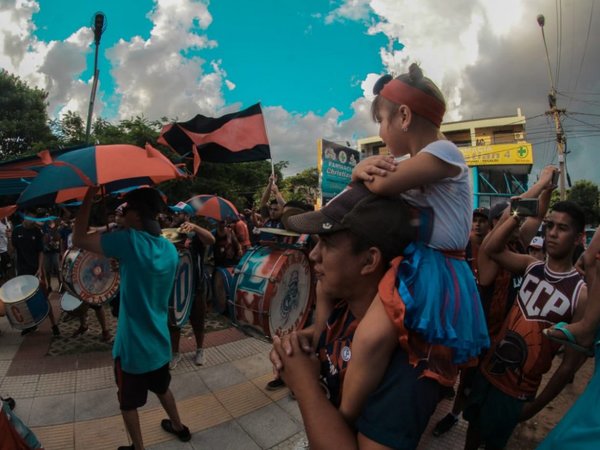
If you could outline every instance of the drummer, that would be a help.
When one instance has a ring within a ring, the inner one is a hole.
[[[195,365],[204,365],[204,350],[203,346],[205,331],[205,318],[206,310],[205,291],[202,287],[201,282],[203,280],[204,270],[203,257],[205,253],[204,249],[208,246],[215,244],[215,239],[210,231],[196,224],[191,221],[189,216],[183,211],[178,213],[177,220],[182,221],[181,223],[174,222],[183,233],[187,234],[187,238],[183,246],[191,251],[193,264],[193,285],[196,289],[190,313],[190,320],[195,338],[196,344],[196,350],[194,360]],[[168,326],[171,338],[172,358],[168,368],[174,369],[182,358],[179,349],[181,331],[180,327],[174,326]]]
[[[12,246],[16,257],[16,275],[34,275],[39,279],[41,288],[47,293],[48,286],[44,284],[45,279],[44,268],[43,239],[42,231],[36,220],[41,215],[34,211],[26,211],[22,224],[16,226],[12,234],[11,239]],[[49,313],[48,315],[52,325],[52,332],[54,336],[60,336],[60,331],[53,310],[52,306],[46,296],[49,306]],[[21,335],[25,335],[38,329],[36,324],[35,326],[22,330]]]

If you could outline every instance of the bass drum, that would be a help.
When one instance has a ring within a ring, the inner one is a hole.
[[[61,280],[69,293],[87,303],[96,304],[101,304],[111,300],[114,298],[119,288],[120,278],[117,261],[89,251],[75,248],[71,248],[65,252],[61,266]]]
[[[258,246],[250,249],[244,256],[237,267],[235,272],[233,313],[235,322],[243,326],[249,326],[265,336],[271,338],[276,335],[281,335],[303,327],[308,317],[315,297],[311,271],[307,255],[300,250],[273,246]]]
[[[186,249],[178,249],[179,259],[173,291],[169,308],[169,325],[177,327],[181,327],[187,322],[194,299],[195,289],[194,280],[195,282],[194,269],[191,252]]]
[[[14,278],[4,283],[0,289],[0,297],[5,306],[8,320],[13,328],[23,330],[37,325],[42,322],[49,313],[49,303],[37,277],[30,275],[22,275]]]

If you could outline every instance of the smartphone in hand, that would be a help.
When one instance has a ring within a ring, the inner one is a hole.
[[[538,215],[539,209],[539,203],[537,198],[527,198],[523,199],[515,199],[511,200],[511,212],[515,213],[519,216],[524,217],[534,217]]]

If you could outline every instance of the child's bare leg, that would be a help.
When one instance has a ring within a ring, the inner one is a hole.
[[[384,375],[392,353],[398,344],[397,331],[384,308],[379,296],[376,296],[356,330],[352,343],[352,356],[345,375],[340,410],[342,414],[349,423],[353,423],[359,415],[368,396],[376,389]]]

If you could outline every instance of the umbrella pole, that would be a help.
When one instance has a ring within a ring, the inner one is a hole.
[[[106,222],[106,232],[110,231],[108,220],[108,216],[107,211],[108,209],[106,203],[106,193],[104,185],[101,185],[101,199],[102,197],[101,204],[102,214]]]

